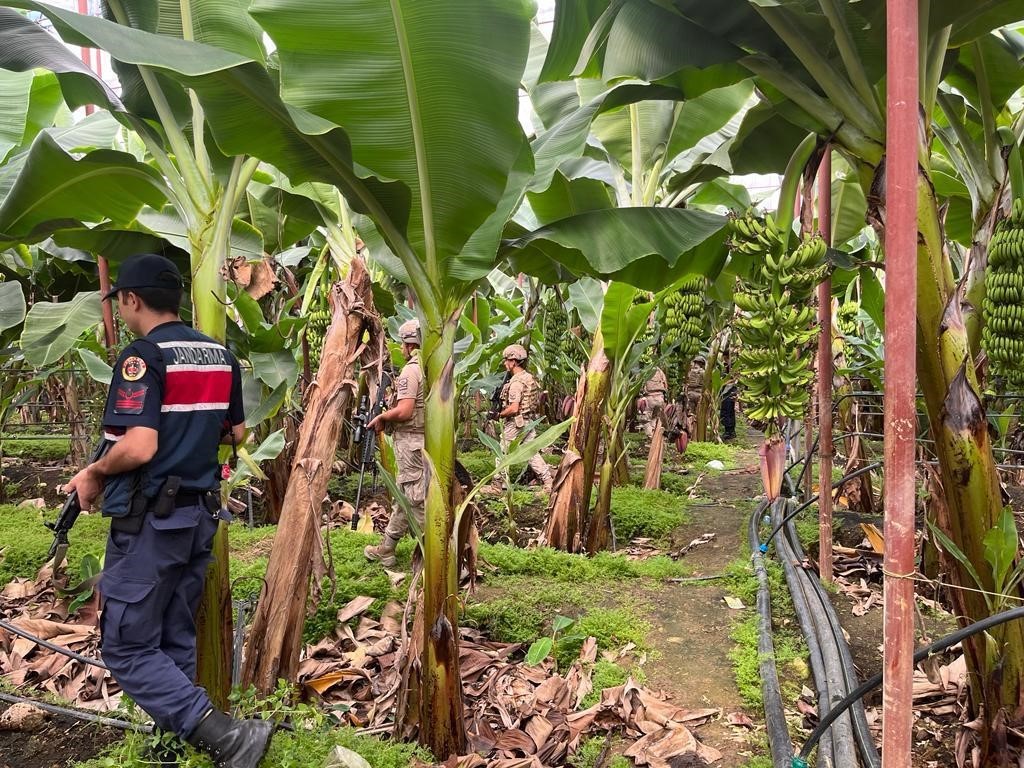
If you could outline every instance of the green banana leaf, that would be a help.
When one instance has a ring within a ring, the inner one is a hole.
[[[658,290],[685,274],[702,274],[714,279],[725,263],[725,217],[698,210],[654,208],[619,208],[610,210],[583,213],[509,240],[503,245],[503,254],[510,258],[516,269],[552,282],[583,275],[606,277],[650,290]]]
[[[292,182],[323,181],[338,186],[355,209],[369,211],[389,222],[388,231],[397,239],[403,232],[408,217],[409,191],[403,184],[375,179],[366,169],[353,165],[349,138],[341,128],[306,111],[283,103],[271,76],[260,64],[233,53],[206,45],[120,26],[101,18],[84,16],[30,0],[8,0],[7,6],[36,10],[49,18],[67,43],[103,48],[117,61],[150,67],[195,90],[204,105],[206,120],[220,150],[227,155],[249,155],[262,158],[288,175]],[[125,109],[119,98],[63,45],[19,13],[0,6],[0,68],[18,70],[43,66],[56,73],[70,107],[96,103],[124,119]]]
[[[37,126],[47,115],[51,120],[59,103],[59,89],[54,102],[52,91],[57,82],[50,73],[16,72],[0,72],[0,162],[4,161],[10,152],[32,138],[25,134],[31,131],[33,123]],[[34,120],[31,114],[34,106],[38,115]],[[48,83],[50,88],[46,89]]]
[[[22,323],[26,315],[26,302],[22,285],[16,281],[12,280],[0,283],[0,332],[12,328]]]
[[[634,343],[641,334],[648,321],[654,304],[650,302],[634,303],[634,298],[639,294],[635,287],[617,282],[611,282],[606,290],[600,320],[600,324],[605,352],[612,361],[621,361],[628,354]]]
[[[547,53],[539,78],[540,82],[562,81],[571,79],[582,49],[588,37],[609,4],[609,0],[556,0],[556,9],[555,18]],[[596,65],[578,73],[584,77],[595,77],[600,73]]]
[[[154,169],[125,153],[104,149],[92,151],[77,159],[65,152],[49,134],[43,133],[37,137],[28,153],[21,171],[0,204],[0,240],[9,243],[34,242],[69,224],[110,220],[121,223],[131,222],[145,203],[159,208],[166,198],[166,190],[161,177]]]
[[[284,100],[345,128],[352,141],[354,161],[382,176],[402,182],[412,194],[407,231],[411,249],[440,275],[460,271],[459,259],[468,241],[500,205],[521,152],[523,133],[518,120],[518,89],[529,51],[531,7],[525,0],[449,0],[443,3],[367,0],[315,5],[295,0],[256,0],[251,13],[275,42],[281,65],[281,94]]]
[[[43,368],[55,362],[68,352],[83,333],[95,327],[102,319],[99,293],[95,291],[79,292],[70,302],[57,303],[45,302],[34,303],[25,318],[25,323],[21,338],[22,350],[27,363],[38,368]]]
[[[569,179],[560,171],[553,176],[551,185],[544,192],[530,192],[527,196],[530,208],[535,217],[536,226],[543,226],[584,212],[609,209],[615,205],[614,195],[608,185],[595,179],[586,177]]]

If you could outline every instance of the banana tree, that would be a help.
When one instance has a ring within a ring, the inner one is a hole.
[[[653,80],[678,72],[696,57],[714,54],[742,65],[757,76],[766,109],[831,141],[857,170],[863,188],[870,191],[884,170],[883,58],[884,4],[879,0],[848,5],[829,0],[731,0],[711,6],[690,0],[656,3],[644,0],[607,5],[612,31],[597,32],[578,49],[583,65],[591,65],[592,53],[600,47],[602,66],[616,76],[638,77],[642,68]],[[936,441],[943,496],[949,509],[947,534],[972,562],[984,561],[984,535],[997,524],[1002,507],[995,464],[986,430],[974,362],[945,239],[928,149],[934,132],[937,98],[949,58],[963,61],[974,40],[989,41],[989,31],[1019,20],[1019,6],[1011,1],[968,4],[934,0],[922,7],[922,134],[927,137],[921,153],[918,190],[918,366],[933,437]],[[995,634],[1001,650],[998,660],[981,641],[971,643],[967,654],[972,680],[972,709],[990,725],[1016,710],[1024,684],[1024,629],[1012,625]],[[660,27],[702,31],[702,42],[691,49],[673,41],[651,54],[647,39],[629,35],[651,30],[650,26],[637,27],[637,18],[661,18]],[[988,608],[979,595],[964,593],[959,614],[965,622],[986,616]],[[884,201],[873,196],[869,218],[884,235]],[[996,759],[987,729],[981,747],[985,764]],[[1001,120],[990,101],[982,116],[990,128]],[[984,160],[992,167],[1001,162],[997,152],[987,152]],[[970,583],[971,577],[953,562],[960,581]],[[833,48],[821,48],[817,40],[836,40]],[[983,579],[982,589],[992,589],[991,579]]]

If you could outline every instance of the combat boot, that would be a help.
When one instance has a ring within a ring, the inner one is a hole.
[[[257,768],[268,748],[274,725],[270,722],[256,719],[237,720],[218,710],[212,708],[186,740],[193,746],[209,754],[218,768]]]
[[[367,560],[380,562],[385,568],[394,568],[397,564],[397,560],[395,555],[395,551],[398,541],[385,534],[381,544],[376,546],[368,546],[364,548],[364,555]]]

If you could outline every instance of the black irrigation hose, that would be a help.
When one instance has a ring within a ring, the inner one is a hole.
[[[11,633],[32,641],[47,649],[58,653],[83,663],[107,670],[109,669],[102,661],[82,655],[65,647],[57,645],[36,636],[4,620],[0,620],[0,628]]]
[[[818,501],[820,494],[816,494],[809,500],[797,506],[794,510],[787,514],[777,526],[773,528],[766,540],[761,546],[761,553],[767,552],[769,544],[784,526],[800,513]],[[831,486],[833,490],[840,487],[850,480],[882,466],[882,462],[876,462],[859,468],[845,475]],[[792,482],[787,473],[786,478],[792,489]]]
[[[987,617],[934,642],[916,652],[913,657],[913,664],[917,664],[934,654],[945,650],[976,634],[1012,620],[1024,619],[1024,605]],[[805,766],[807,757],[835,719],[848,709],[853,703],[859,701],[868,693],[882,683],[884,674],[880,672],[860,685],[822,719],[811,734],[792,764],[793,768]]]
[[[795,613],[806,640],[811,671],[815,686],[815,692],[821,714],[827,711],[831,701],[827,684],[828,677],[826,671],[823,651],[816,630],[815,619],[811,613],[809,600],[803,584],[797,582],[797,576],[790,557],[784,555],[780,548],[779,558],[784,570],[792,598]],[[828,768],[840,764],[833,743],[833,734],[830,732],[823,735],[817,754],[819,768]]]
[[[752,564],[758,581],[757,608],[759,618],[758,651],[766,729],[774,768],[789,768],[794,753],[785,715],[777,669],[775,663],[775,653],[773,640],[769,583],[760,547],[758,527],[760,518],[769,502],[763,501],[758,504],[751,517],[749,525],[749,536],[752,555]]]
[[[0,692],[0,700],[13,704],[26,703],[34,707],[50,713],[74,718],[84,721],[128,731],[136,731],[142,733],[152,733],[153,725],[146,723],[134,723],[122,720],[105,717],[88,712],[59,706],[15,695]]]
[[[850,649],[837,614],[829,596],[819,578],[800,568],[805,574],[805,580],[810,586],[818,602],[818,610],[826,622],[840,657],[840,668],[846,693],[854,689],[859,681]],[[880,768],[881,760],[868,724],[864,708],[862,702],[856,702],[851,715],[854,736],[863,762],[870,768]],[[797,562],[802,562],[806,556],[794,526],[791,520],[786,526],[786,537]]]

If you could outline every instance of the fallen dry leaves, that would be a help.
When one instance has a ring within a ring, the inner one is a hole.
[[[77,707],[97,711],[108,711],[116,708],[120,697],[119,687],[105,670],[72,659],[42,647],[34,641],[0,631],[0,673],[12,686],[41,688],[70,702]],[[95,597],[79,609],[73,618],[68,616],[68,598],[62,598],[56,593],[52,580],[52,570],[46,566],[35,580],[17,579],[6,586],[0,596],[0,617],[27,632],[91,658],[99,658],[98,602]]]
[[[598,653],[594,638],[585,641],[579,658],[561,675],[550,659],[538,666],[525,665],[522,645],[490,641],[475,629],[461,629],[460,653],[469,746],[474,754],[452,759],[444,764],[452,768],[535,768],[562,764],[584,737],[615,731],[635,741],[626,754],[640,765],[665,768],[681,754],[700,757],[699,765],[715,763],[722,755],[698,740],[691,729],[722,714],[719,709],[683,710],[661,696],[632,682],[602,691],[598,702],[584,709],[581,702],[594,690],[590,675]],[[340,721],[359,728],[386,728],[391,725],[400,682],[397,662],[403,607],[395,601],[385,606],[380,621],[363,615],[370,603],[358,596],[340,610],[349,620],[336,628],[335,635],[307,648],[299,670],[299,681],[311,692],[319,695]]]

